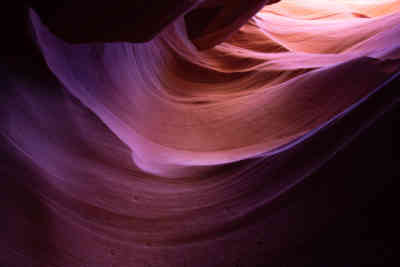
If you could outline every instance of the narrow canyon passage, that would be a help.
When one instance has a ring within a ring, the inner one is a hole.
[[[188,1],[167,19],[154,24],[152,35],[133,34],[132,40],[119,40],[123,33],[94,42],[72,33],[67,38],[78,38],[76,43],[61,38],[51,20],[44,20],[35,9],[25,9],[30,28],[31,53],[27,56],[6,56],[1,63],[0,149],[3,160],[0,172],[5,180],[1,212],[7,216],[0,226],[2,254],[0,264],[7,266],[114,266],[175,266],[318,266],[342,240],[331,233],[350,235],[348,244],[357,244],[361,251],[372,249],[374,245],[362,247],[356,237],[367,227],[381,227],[374,219],[368,221],[353,213],[362,209],[368,201],[382,194],[398,172],[382,172],[384,168],[395,168],[398,155],[395,142],[399,78],[400,62],[400,1],[312,0],[303,1],[283,0],[249,6],[250,12],[238,12],[243,4],[222,5],[223,1]],[[335,241],[324,250],[315,245],[301,245],[321,242],[325,238]],[[382,263],[383,258],[368,255],[366,262]],[[198,20],[208,24],[202,28],[190,28]],[[197,18],[206,13],[211,22]],[[390,202],[390,194],[379,199]],[[219,10],[212,17],[209,8]],[[354,256],[356,267],[361,257]],[[381,210],[379,216],[388,216]]]

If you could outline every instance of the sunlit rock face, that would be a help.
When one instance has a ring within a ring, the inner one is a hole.
[[[36,266],[237,266],[248,262],[269,263],[280,250],[303,236],[302,214],[276,205],[274,201],[296,186],[329,159],[374,117],[370,114],[355,118],[349,127],[345,120],[379,93],[385,84],[397,75],[400,65],[400,1],[285,1],[266,6],[224,42],[208,50],[200,51],[188,36],[187,20],[181,15],[148,43],[119,42],[87,44],[70,44],[52,34],[33,10],[29,11],[36,40],[51,73],[39,80],[22,80],[10,75],[6,85],[14,90],[1,107],[1,134],[6,143],[5,150],[12,158],[6,172],[8,177],[17,177],[26,193],[10,217],[9,230],[4,234],[9,253],[4,262],[20,266],[29,262]],[[32,205],[33,214],[20,212],[20,206]],[[255,239],[263,244],[262,249],[252,250]],[[28,242],[19,229],[27,229]]]

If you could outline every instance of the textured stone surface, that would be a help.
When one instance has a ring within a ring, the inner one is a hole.
[[[251,0],[247,1],[235,0],[205,0],[199,7],[188,13],[185,17],[189,36],[193,43],[201,50],[207,49],[211,48],[227,39],[231,34],[237,30],[253,16],[263,7],[268,4],[279,2],[279,0]]]
[[[397,206],[395,181],[399,176],[399,107],[379,119],[399,101],[399,97],[400,15],[389,5],[351,7],[317,1],[288,1],[277,6],[267,6],[223,43],[209,50],[198,51],[187,37],[185,21],[181,18],[165,28],[163,32],[145,44],[122,43],[70,44],[51,34],[36,15],[32,14],[34,41],[18,31],[7,40],[15,43],[0,60],[0,174],[1,178],[0,211],[0,266],[75,267],[157,267],[362,266],[370,264],[382,266],[396,257],[397,243],[393,234],[399,225],[394,219]]]

